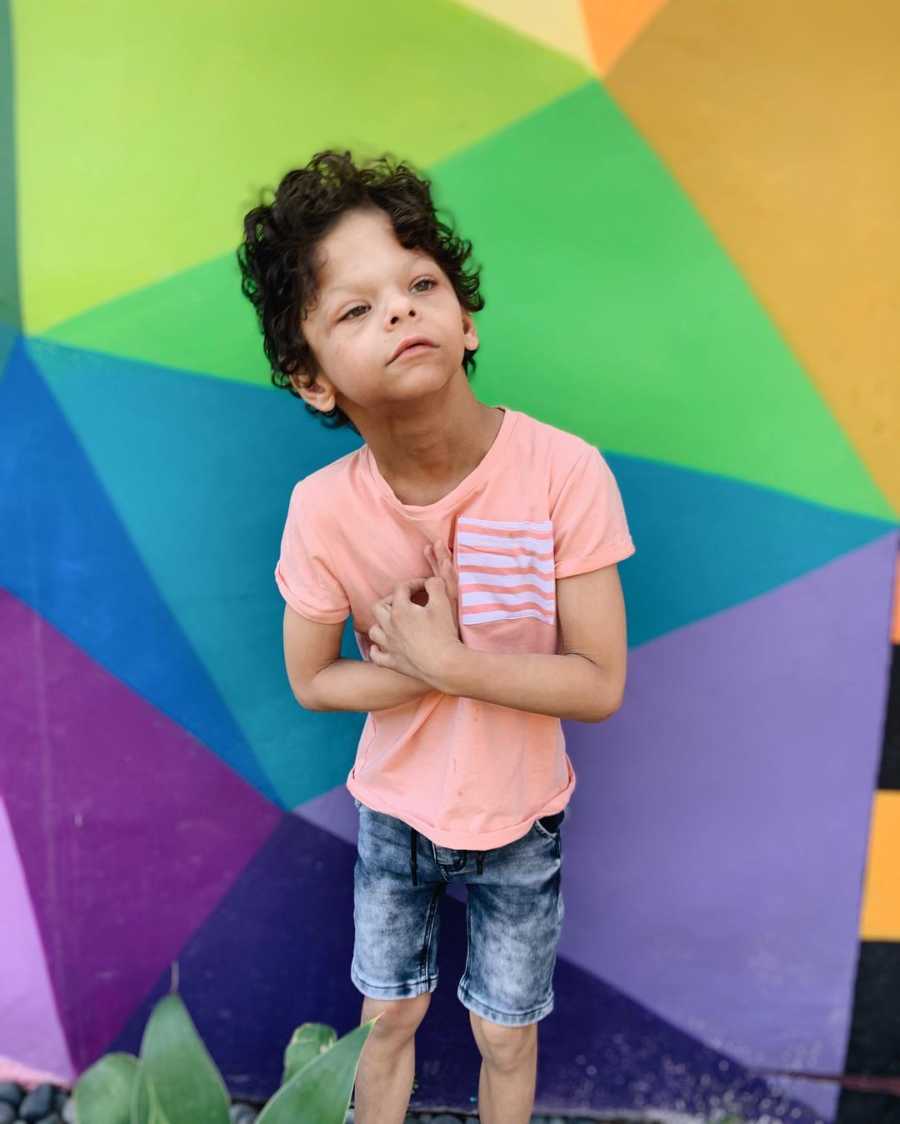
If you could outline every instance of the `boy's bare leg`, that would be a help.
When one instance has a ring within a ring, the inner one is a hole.
[[[479,1115],[481,1124],[530,1124],[535,1097],[538,1047],[538,1024],[534,1023],[519,1027],[500,1026],[483,1019],[470,1010],[470,1020],[482,1060],[479,1082]]]
[[[379,1013],[384,1012],[369,1034],[360,1056],[355,1085],[354,1116],[355,1124],[403,1124],[411,1095],[415,1069],[415,1033],[430,1003],[431,993],[425,993],[410,999],[380,1000],[364,997],[360,1026]]]

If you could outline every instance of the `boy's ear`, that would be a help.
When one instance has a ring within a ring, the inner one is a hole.
[[[476,351],[479,345],[479,340],[477,331],[472,315],[464,311],[462,319],[465,346],[468,351]]]
[[[298,372],[289,376],[290,382],[303,400],[322,412],[330,412],[336,404],[333,385],[326,375],[320,372],[312,375],[307,372]]]

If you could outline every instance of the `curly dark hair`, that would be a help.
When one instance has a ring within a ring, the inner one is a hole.
[[[431,181],[389,152],[355,165],[350,152],[331,149],[317,152],[304,168],[291,170],[282,177],[271,204],[263,202],[267,188],[260,193],[260,202],[243,217],[244,238],[237,250],[242,292],[255,307],[274,384],[301,398],[288,377],[298,371],[312,377],[316,369],[315,357],[301,330],[299,322],[318,293],[315,252],[318,244],[348,210],[379,208],[389,215],[398,240],[405,248],[425,251],[438,263],[451,282],[462,307],[471,312],[481,311],[485,303],[479,291],[480,268],[464,268],[473,246],[438,219],[431,193]],[[360,433],[340,406],[323,413],[307,402],[303,405],[331,429],[347,425]],[[466,348],[462,362],[467,376],[475,370],[475,351]]]

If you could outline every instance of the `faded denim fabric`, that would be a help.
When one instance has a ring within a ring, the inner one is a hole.
[[[354,915],[355,937],[350,979],[361,993],[377,999],[409,998],[436,988],[440,901],[450,882],[464,882],[467,888],[467,962],[456,992],[461,1003],[484,1018],[503,1025],[523,1025],[541,1020],[554,1009],[553,979],[564,910],[561,882],[561,825],[566,810],[536,821],[525,835],[501,847],[479,853],[440,847],[398,818],[370,809],[354,797],[359,814],[359,830],[354,878]],[[410,839],[416,850],[417,880],[410,879]]]

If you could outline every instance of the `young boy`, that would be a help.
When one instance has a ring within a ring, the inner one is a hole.
[[[484,1124],[525,1124],[531,1117],[536,1084],[537,1024],[554,1009],[552,982],[562,919],[560,824],[576,782],[559,719],[600,722],[620,708],[626,679],[626,618],[616,563],[635,553],[616,480],[599,451],[581,438],[509,407],[484,405],[473,396],[467,377],[479,341],[472,314],[483,307],[477,272],[464,269],[472,248],[437,220],[428,181],[387,155],[358,168],[348,153],[328,150],[283,178],[272,203],[247,213],[239,255],[243,291],[256,308],[275,382],[302,397],[308,410],[361,434],[364,445],[301,479],[292,490],[275,578],[285,600],[284,649],[288,682],[306,709],[368,711],[347,785],[360,815],[354,886],[355,943],[350,978],[363,997],[361,1022],[380,1014],[361,1054],[355,1089],[356,1124],[403,1124],[414,1077],[414,1036],[435,990],[440,901],[450,881],[467,886],[468,958],[458,989],[482,1056],[478,1107]],[[362,661],[339,658],[344,621],[351,613]],[[566,394],[566,384],[550,371],[547,392]]]

